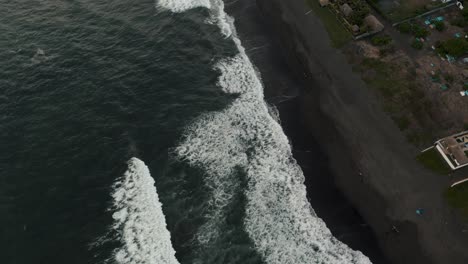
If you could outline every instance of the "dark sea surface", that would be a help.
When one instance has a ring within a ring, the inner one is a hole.
[[[0,257],[3,263],[193,263],[311,263],[315,261],[330,263],[368,263],[367,258],[333,238],[323,222],[314,213],[306,199],[302,173],[292,157],[288,141],[277,122],[275,109],[264,103],[260,82],[241,46],[219,1],[200,1],[190,9],[192,1],[114,0],[110,1],[73,0],[65,1],[45,0],[3,1],[0,10],[0,180]],[[201,7],[209,2],[212,8]]]

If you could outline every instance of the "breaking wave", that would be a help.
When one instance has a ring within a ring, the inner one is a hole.
[[[204,7],[210,9],[211,7],[211,1],[209,0],[156,0],[159,7],[169,10],[175,13],[178,13],[186,11],[190,9],[196,8],[199,7]]]
[[[181,144],[174,151],[177,158],[206,171],[207,175],[205,181],[211,192],[210,208],[207,213],[208,222],[199,230],[198,239],[201,244],[213,243],[223,234],[219,222],[223,221],[223,211],[233,198],[233,190],[238,180],[235,172],[239,167],[246,173],[248,182],[245,192],[247,200],[245,211],[244,225],[257,250],[269,264],[323,263],[346,264],[367,264],[371,261],[359,251],[354,251],[334,237],[321,219],[317,216],[307,200],[303,173],[292,156],[289,142],[280,125],[269,113],[268,107],[263,98],[263,86],[235,33],[233,19],[226,15],[223,2],[219,0],[212,0],[209,5],[212,15],[218,19],[217,23],[226,37],[231,36],[239,51],[238,55],[219,61],[215,67],[221,74],[218,80],[218,84],[224,92],[238,96],[225,110],[202,115],[187,128]],[[186,2],[171,0],[177,5]]]
[[[201,7],[208,8],[211,12],[211,18],[206,22],[216,24],[220,27],[222,34],[228,37],[232,34],[231,27],[225,22],[230,21],[234,21],[224,11],[224,2],[221,0],[156,0],[156,5],[161,8],[176,13],[181,13],[194,8]]]
[[[175,257],[175,251],[171,245],[170,234],[166,227],[165,217],[162,211],[162,205],[159,200],[154,181],[145,163],[137,158],[133,158],[128,161],[128,169],[122,177],[115,182],[112,195],[114,203],[112,209],[114,212],[112,216],[114,220],[113,228],[118,234],[118,238],[122,244],[121,248],[116,249],[113,257],[115,262],[123,264],[179,264]]]

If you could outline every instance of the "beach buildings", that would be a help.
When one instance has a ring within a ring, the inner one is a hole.
[[[369,15],[364,18],[364,23],[370,28],[372,32],[379,32],[383,30],[384,29],[384,25],[373,15]]]
[[[467,166],[468,166],[468,130],[442,139],[435,142],[435,146],[437,150],[442,156],[451,169],[454,170]]]
[[[328,0],[319,0],[319,4],[323,7],[324,7],[330,4],[330,1]]]

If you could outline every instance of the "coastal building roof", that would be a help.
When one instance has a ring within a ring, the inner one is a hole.
[[[323,7],[326,6],[331,2],[328,0],[319,0],[319,4]]]
[[[351,7],[346,3],[342,5],[341,5],[340,9],[343,14],[343,15],[347,17],[351,15],[353,11]]]
[[[372,31],[376,32],[380,31],[384,29],[384,25],[373,15],[369,15],[365,17],[364,22],[366,25],[370,27]]]
[[[463,131],[465,132],[460,133],[441,139],[436,142],[436,147],[439,152],[443,157],[449,166],[454,170],[468,165],[468,131]]]

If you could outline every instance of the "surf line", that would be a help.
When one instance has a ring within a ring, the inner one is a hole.
[[[233,170],[239,166],[246,172],[248,183],[245,192],[246,198],[244,226],[256,249],[263,257],[266,263],[273,264],[312,263],[369,264],[370,260],[359,251],[355,251],[334,237],[321,219],[317,216],[307,200],[303,173],[293,158],[289,142],[281,127],[270,114],[263,93],[263,88],[260,77],[245,52],[240,40],[236,35],[233,19],[224,12],[224,3],[220,0],[212,0],[210,12],[216,18],[222,34],[232,39],[238,48],[238,55],[224,59],[215,65],[215,69],[221,73],[217,84],[224,92],[239,95],[225,110],[201,115],[187,128],[181,144],[176,149],[176,154],[180,159],[205,170],[208,175],[206,179],[207,184],[212,190],[214,215],[220,215],[216,211],[221,210],[230,199],[229,187],[233,180]],[[213,232],[208,241],[216,241],[217,232]]]
[[[133,158],[128,161],[128,170],[113,185],[113,190],[112,195],[113,201],[113,205],[111,209],[114,212],[112,216],[114,220],[112,228],[122,245],[113,251],[113,261],[122,264],[179,264],[175,256],[175,251],[171,244],[170,233],[167,229],[166,221],[162,209],[162,205],[159,199],[154,180],[144,162],[136,158]]]

